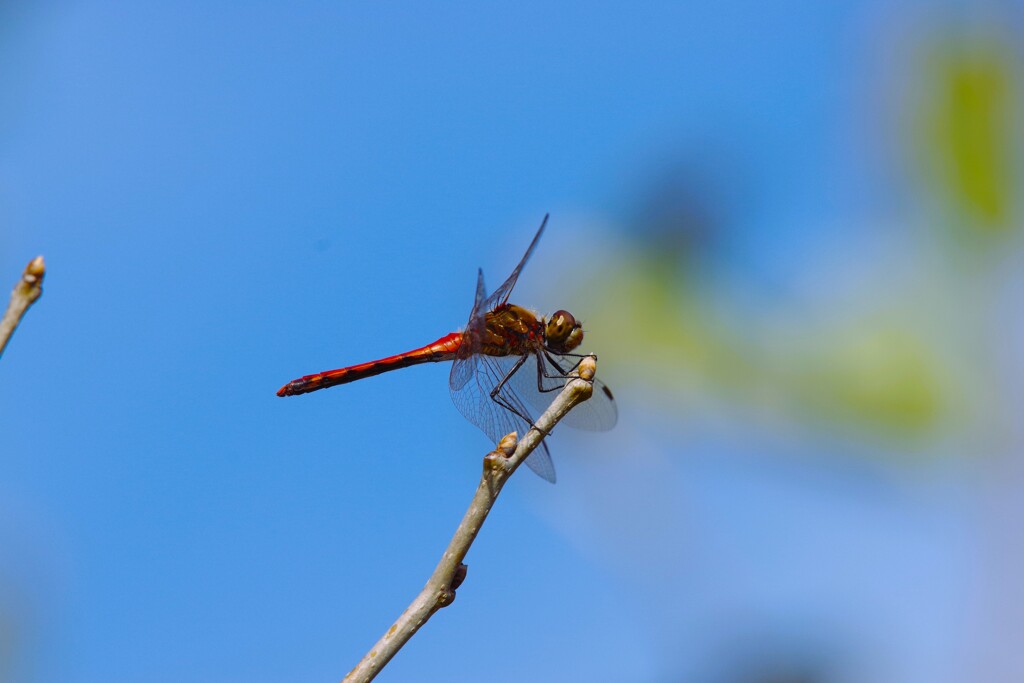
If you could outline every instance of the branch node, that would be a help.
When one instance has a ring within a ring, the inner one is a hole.
[[[511,432],[502,438],[497,445],[495,452],[499,452],[506,457],[511,457],[515,450],[518,444],[518,437],[517,432]]]
[[[437,595],[435,603],[435,608],[440,609],[448,606],[454,602],[456,595],[455,590],[443,589]]]
[[[452,579],[451,586],[451,590],[454,591],[460,587],[466,578],[468,571],[468,566],[464,563],[460,562]]]
[[[452,604],[456,597],[456,591],[461,586],[467,576],[468,567],[465,563],[459,562],[448,586],[441,589],[436,597],[436,609],[440,609],[448,606]]]
[[[484,470],[485,476],[492,475],[509,470],[509,460],[515,452],[518,445],[518,437],[516,432],[512,432],[501,439],[494,450],[487,454],[484,458]]]

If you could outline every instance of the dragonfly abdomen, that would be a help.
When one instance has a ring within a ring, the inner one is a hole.
[[[454,360],[462,341],[463,334],[456,332],[445,336],[428,345],[408,352],[369,362],[344,368],[311,374],[289,382],[278,390],[277,395],[282,397],[302,394],[338,385],[381,374],[389,371],[424,363]]]

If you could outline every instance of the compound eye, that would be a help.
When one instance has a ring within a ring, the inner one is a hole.
[[[572,314],[564,310],[559,310],[552,315],[547,324],[545,330],[547,341],[552,347],[558,348],[565,347],[567,342],[569,341],[574,331],[579,329],[579,325]]]
[[[576,319],[572,314],[564,310],[558,310],[552,317],[559,322],[559,324],[571,329],[576,326]]]

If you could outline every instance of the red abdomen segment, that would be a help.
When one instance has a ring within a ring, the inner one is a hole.
[[[393,370],[423,363],[454,360],[462,341],[463,335],[460,331],[447,335],[426,346],[408,352],[369,362],[344,368],[308,375],[287,383],[276,392],[279,397],[303,394],[333,386],[347,383]]]

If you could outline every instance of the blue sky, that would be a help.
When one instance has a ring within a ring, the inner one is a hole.
[[[514,265],[546,211],[553,215],[539,254],[520,280],[525,305],[566,307],[585,319],[594,301],[563,301],[550,285],[581,269],[573,245],[595,223],[595,240],[611,239],[657,165],[694,146],[730,154],[726,184],[744,200],[731,209],[745,231],[728,246],[748,278],[774,282],[836,226],[807,231],[813,216],[831,218],[871,184],[855,163],[822,173],[849,150],[842,137],[866,70],[855,65],[879,5],[839,3],[561,4],[386,6],[376,3],[245,4],[68,2],[0,8],[0,276],[11,281],[37,252],[48,260],[45,293],[0,361],[0,569],[23,639],[17,664],[28,681],[339,680],[424,583],[471,496],[488,443],[448,401],[447,366],[419,367],[317,395],[283,400],[273,392],[293,377],[406,350],[461,326],[469,312],[478,265],[495,287]],[[509,487],[470,554],[467,587],[414,640],[380,680],[611,680],[637,665],[641,681],[702,665],[700,655],[677,661],[657,635],[679,622],[651,610],[656,591],[639,604],[622,584],[624,567],[575,537],[568,500],[586,500],[593,478],[578,450],[606,448],[644,461],[636,441],[653,425],[626,357],[606,368],[617,384],[623,424],[610,443],[562,435],[553,453],[563,480],[554,488],[523,471]],[[729,513],[746,480],[795,521],[818,515],[815,503],[777,496],[785,482],[744,467],[745,449],[714,436],[705,444],[725,465],[698,464],[690,474],[707,480],[707,506],[742,526],[756,504]],[[908,538],[938,538],[960,522],[953,506],[904,529]],[[907,560],[915,568],[963,547],[936,542]],[[793,575],[781,570],[768,595],[791,596]],[[650,514],[683,515],[685,509],[656,498]],[[669,632],[700,649],[697,624]],[[494,641],[509,644],[510,655],[494,662]],[[858,505],[885,495],[870,484]],[[700,591],[712,561],[685,592]],[[754,542],[763,529],[754,525],[739,535]],[[899,532],[871,544],[900,546]],[[942,647],[942,629],[920,647]],[[958,607],[921,598],[941,613]],[[956,584],[960,568],[935,581]]]

